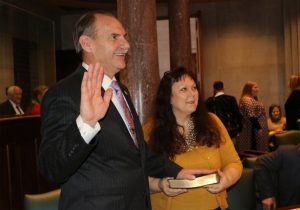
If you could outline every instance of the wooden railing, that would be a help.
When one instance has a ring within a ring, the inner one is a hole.
[[[1,117],[0,120],[0,209],[11,210],[23,210],[23,202],[24,194],[28,193],[30,194],[46,192],[58,187],[51,184],[40,176],[37,165],[38,155],[38,151],[41,139],[40,134],[40,116],[15,116],[11,117]]]

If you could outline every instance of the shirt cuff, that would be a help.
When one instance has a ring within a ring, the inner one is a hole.
[[[79,115],[76,120],[76,124],[77,124],[79,130],[82,137],[87,144],[89,144],[89,143],[101,129],[100,125],[97,121],[97,123],[94,128],[87,124],[83,122],[83,121],[80,115]]]

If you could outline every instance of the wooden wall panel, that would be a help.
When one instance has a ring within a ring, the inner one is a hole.
[[[20,116],[22,117],[0,118],[0,172],[0,209],[13,210],[23,210],[23,200],[24,194],[32,194],[46,192],[59,187],[49,183],[40,176],[37,165],[38,155],[38,150],[40,142],[40,116]]]

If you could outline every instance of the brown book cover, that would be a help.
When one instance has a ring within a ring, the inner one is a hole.
[[[219,181],[220,179],[218,174],[216,173],[211,173],[213,174],[208,174],[199,176],[193,180],[181,179],[169,179],[170,188],[193,188],[202,187],[207,185],[219,183]]]

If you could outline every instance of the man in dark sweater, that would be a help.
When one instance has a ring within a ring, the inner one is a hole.
[[[206,100],[206,106],[209,112],[211,112],[217,115],[223,123],[227,130],[231,138],[235,138],[241,130],[242,128],[242,116],[239,110],[239,108],[236,100],[234,96],[231,96],[224,93],[224,85],[222,81],[216,81],[213,86],[214,90],[214,95]]]

